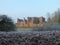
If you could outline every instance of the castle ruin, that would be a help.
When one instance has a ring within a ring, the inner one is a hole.
[[[27,19],[23,18],[25,19],[18,19],[16,25],[20,27],[30,27],[41,26],[43,25],[43,22],[45,22],[45,18],[43,17],[27,17]]]

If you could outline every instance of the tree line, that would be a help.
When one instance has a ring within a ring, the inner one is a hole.
[[[59,9],[53,13],[52,14],[48,13],[48,18],[47,22],[48,24],[52,24],[56,23],[60,24],[60,9]]]
[[[12,19],[9,17],[5,15],[0,15],[0,31],[15,31],[16,27]],[[48,13],[48,17],[47,22],[48,25],[52,25],[52,24],[56,23],[60,24],[60,9],[59,9],[52,14]]]

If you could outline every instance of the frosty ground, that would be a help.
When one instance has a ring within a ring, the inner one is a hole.
[[[0,32],[0,45],[60,45],[60,31],[39,31],[37,32]]]

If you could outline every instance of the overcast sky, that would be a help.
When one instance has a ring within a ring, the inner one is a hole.
[[[47,20],[47,14],[48,12],[52,13],[58,9],[59,7],[60,9],[60,0],[0,0],[0,14],[5,14],[9,16],[14,19],[15,22],[17,19],[18,18],[24,18],[25,16],[25,18],[29,16],[29,17],[32,16],[30,17],[34,16],[32,17],[38,17],[42,16],[46,18]]]

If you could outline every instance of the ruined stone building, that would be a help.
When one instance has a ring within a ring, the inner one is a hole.
[[[23,18],[25,19],[18,19],[16,25],[20,27],[31,27],[38,26],[42,26],[43,24],[44,21],[45,23],[45,18],[43,17],[27,17],[27,19]]]

